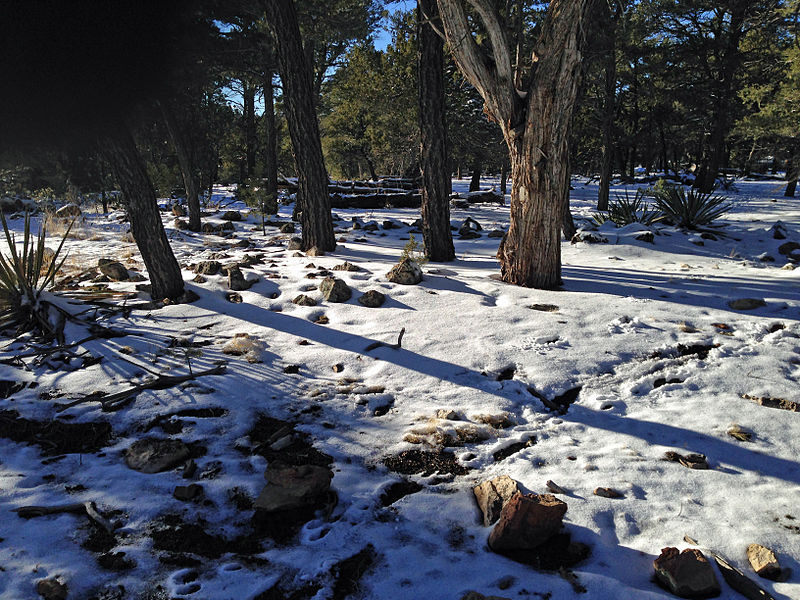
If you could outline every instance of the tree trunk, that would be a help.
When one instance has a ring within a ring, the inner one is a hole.
[[[602,148],[597,209],[603,211],[607,211],[609,206],[609,193],[613,167],[614,122],[616,107],[616,82],[617,78],[616,65],[616,22],[611,13],[609,8],[604,7],[603,11],[606,19],[607,33],[607,43],[604,70],[605,80],[602,125]]]
[[[370,178],[373,182],[378,180],[378,176],[374,166],[373,162],[366,151],[364,151],[364,158],[368,168],[370,174]]]
[[[277,132],[274,105],[274,92],[273,83],[274,69],[269,67],[265,69],[264,87],[263,91],[265,108],[264,115],[265,129],[266,133],[264,146],[266,189],[267,194],[273,195],[277,199],[278,186],[277,185],[278,170],[277,157]]]
[[[787,168],[787,185],[784,194],[785,197],[794,197],[800,172],[800,150],[796,146],[790,157]]]
[[[302,205],[302,247],[306,250],[315,247],[323,251],[332,251],[336,247],[327,188],[328,182],[321,146],[319,129],[314,103],[314,95],[311,78],[311,66],[306,63],[293,0],[264,0],[267,16],[276,36],[279,65],[284,94],[284,103],[295,160],[298,170],[298,197]]]
[[[199,204],[200,183],[189,146],[182,130],[175,117],[172,107],[166,102],[160,100],[159,104],[168,132],[176,151],[187,197],[189,223],[188,229],[197,233],[201,229],[200,202]]]
[[[107,190],[103,189],[101,191],[101,201],[102,205],[103,213],[106,214],[108,213],[108,203],[106,191]]]
[[[181,270],[170,246],[164,229],[153,188],[147,174],[143,160],[139,154],[129,130],[124,124],[119,123],[108,129],[106,134],[99,140],[100,148],[112,169],[124,195],[127,210],[130,220],[132,234],[146,266],[152,287],[151,296],[155,300],[180,298],[184,291],[184,283]]]
[[[504,161],[501,166],[501,173],[500,184],[501,192],[504,197],[507,192],[508,167],[507,163]]]
[[[418,52],[418,94],[421,141],[420,152],[420,164],[422,176],[422,226],[425,254],[431,261],[446,262],[454,260],[455,253],[450,226],[450,214],[449,199],[451,184],[448,166],[447,130],[445,120],[445,106],[443,72],[444,57],[442,40],[435,31],[431,23],[438,21],[438,10],[434,0],[418,0],[417,17]]]
[[[481,161],[475,160],[472,167],[472,174],[469,187],[469,192],[480,191],[480,182],[482,166]]]
[[[245,175],[248,179],[253,176],[255,172],[256,158],[256,148],[257,142],[255,118],[255,87],[243,78],[242,82],[243,90],[243,117],[245,144],[246,149],[245,156]]]

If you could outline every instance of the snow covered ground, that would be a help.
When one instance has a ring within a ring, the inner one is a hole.
[[[753,541],[772,548],[791,573],[785,582],[758,581],[778,600],[800,597],[800,414],[760,405],[744,396],[800,400],[800,270],[787,270],[778,245],[800,238],[800,201],[782,198],[783,183],[743,181],[731,197],[735,208],[721,220],[726,236],[697,245],[675,228],[659,227],[652,245],[620,230],[605,231],[609,244],[563,243],[563,291],[539,291],[511,286],[495,280],[497,239],[485,233],[508,226],[508,207],[483,205],[451,214],[456,227],[469,215],[484,227],[480,239],[456,240],[456,262],[424,265],[424,282],[413,287],[389,283],[384,275],[398,259],[418,210],[337,211],[337,252],[317,257],[294,256],[274,227],[262,236],[255,217],[237,224],[233,238],[173,230],[171,215],[163,214],[177,259],[186,267],[215,257],[226,264],[258,251],[265,259],[243,273],[260,281],[241,295],[243,303],[227,302],[227,277],[213,274],[200,284],[186,268],[187,287],[199,295],[198,302],[102,318],[102,324],[129,332],[125,338],[91,340],[80,347],[103,361],[84,368],[60,364],[0,365],[0,380],[39,383],[0,401],[0,411],[14,410],[27,419],[110,423],[114,436],[97,452],[49,456],[47,447],[0,439],[0,599],[36,598],[36,581],[56,576],[69,587],[69,598],[249,599],[279,587],[287,597],[326,599],[343,589],[333,566],[373,544],[375,561],[353,587],[353,599],[460,599],[468,590],[510,598],[580,598],[567,580],[491,553],[471,488],[478,483],[506,473],[526,491],[545,493],[548,479],[566,490],[565,531],[591,547],[591,557],[572,568],[589,599],[657,599],[673,597],[652,582],[652,562],[665,546],[688,547],[684,534],[719,553],[755,579],[744,552]],[[262,491],[267,463],[248,436],[260,414],[298,423],[319,451],[332,456],[337,506],[304,525],[293,541],[179,561],[154,547],[154,531],[167,515],[231,541],[251,532],[249,501]],[[152,435],[196,442],[196,476],[204,495],[190,503],[173,498],[174,487],[190,483],[179,469],[148,475],[127,468],[123,453],[134,441]],[[85,240],[68,240],[72,269],[87,268],[106,256],[142,269],[134,244],[122,241],[123,227],[109,217],[88,215]],[[168,389],[142,392],[131,405],[107,414],[91,401],[57,413],[56,406],[89,393],[120,391],[156,372],[178,375],[211,367],[226,359],[227,371]],[[468,441],[451,449],[467,474],[397,475],[384,466],[383,459],[409,449],[429,449],[460,434]],[[90,501],[121,526],[107,547],[90,543],[93,529],[85,516],[67,513],[21,520],[11,509]],[[314,273],[346,261],[363,270],[333,272],[355,291],[348,303],[323,303]],[[239,332],[265,343],[261,364],[221,353],[222,346]],[[579,227],[592,213],[598,187],[575,179],[572,203]],[[384,508],[380,495],[403,477],[421,484],[422,489]],[[666,451],[706,454],[710,470],[695,470],[663,459]],[[580,386],[580,394],[564,415],[550,412],[529,388],[549,401]],[[148,428],[156,417],[205,407],[225,410],[171,418],[174,429]],[[380,308],[364,308],[356,298],[370,288],[385,293],[388,301]],[[350,229],[354,216],[364,223],[394,220],[400,227],[369,232]],[[130,563],[116,571],[99,566],[98,555],[121,552]],[[762,298],[767,305],[748,311],[730,309],[729,300]],[[366,349],[373,341],[394,342],[405,327],[402,349]],[[789,231],[786,240],[774,240],[769,230],[780,219]],[[616,499],[593,495],[595,487],[613,487],[624,495]],[[291,303],[302,292],[320,301],[314,308]],[[753,436],[748,443],[727,434],[735,424]],[[498,461],[493,455],[517,442],[519,450]],[[20,344],[3,349],[0,359],[28,350]],[[459,420],[436,419],[439,408],[456,412]],[[193,358],[174,339],[195,343]],[[232,246],[240,238],[252,241],[253,250]],[[75,325],[67,335],[75,341],[86,334]],[[721,598],[740,598],[724,582]],[[134,283],[112,283],[112,289],[134,290]],[[279,219],[289,221],[291,206],[282,206]],[[506,428],[485,423],[506,416]],[[464,191],[467,181],[454,181],[455,191]]]

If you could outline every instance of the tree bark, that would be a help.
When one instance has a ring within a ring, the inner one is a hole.
[[[150,278],[152,299],[159,300],[166,298],[177,299],[184,293],[184,283],[181,270],[170,246],[164,229],[153,188],[146,171],[145,166],[127,126],[121,123],[115,123],[107,129],[105,135],[98,140],[102,152],[112,169],[123,193],[131,225],[131,232],[142,256]]]
[[[794,197],[800,172],[800,149],[796,146],[793,150],[788,163],[787,170],[787,185],[784,194],[785,197]]]
[[[581,74],[581,57],[590,15],[596,0],[551,0],[535,50],[536,66],[522,95],[517,92],[509,42],[503,21],[491,0],[468,0],[481,22],[492,53],[489,61],[473,36],[464,3],[460,0],[438,0],[447,41],[459,68],[483,97],[486,109],[500,125],[509,150],[512,171],[511,214],[510,227],[498,250],[502,279],[512,284],[545,289],[556,289],[561,283],[561,230],[564,219],[569,170],[568,132]]]
[[[315,247],[323,251],[332,251],[336,247],[327,188],[328,180],[325,168],[315,107],[310,65],[306,62],[293,0],[264,0],[267,16],[276,36],[279,65],[284,94],[284,103],[294,156],[298,170],[298,197],[302,206],[301,222],[302,226],[302,246],[304,250]]]
[[[504,161],[501,166],[500,190],[504,197],[507,192],[508,166],[507,163]]]
[[[255,87],[248,80],[242,79],[243,93],[243,123],[245,142],[245,175],[248,179],[253,176],[255,172],[256,158],[256,150],[257,140],[255,118]]]
[[[265,129],[266,134],[264,147],[265,165],[266,189],[267,194],[271,194],[277,199],[278,186],[277,183],[278,174],[277,151],[277,132],[274,105],[274,90],[273,83],[274,69],[268,66],[265,70],[264,87],[263,91],[265,107],[264,115]]]
[[[440,262],[448,262],[456,259],[450,226],[450,212],[449,199],[451,183],[448,165],[447,129],[445,119],[445,105],[443,71],[444,59],[443,42],[434,29],[434,25],[441,29],[435,0],[418,0],[417,15],[418,59],[418,97],[421,140],[420,151],[420,164],[422,176],[422,228],[425,253],[429,260]]]
[[[192,153],[183,131],[178,123],[172,108],[166,101],[158,101],[170,137],[176,150],[179,166],[182,176],[187,197],[189,223],[188,228],[192,231],[197,232],[201,230],[201,221],[199,196],[200,190],[200,183],[196,166],[192,158]]]
[[[611,13],[610,7],[604,7],[603,11],[607,20],[605,24],[607,28],[606,34],[607,40],[604,69],[605,83],[602,128],[602,149],[597,209],[603,211],[607,211],[609,206],[609,196],[613,167],[614,124],[616,108],[616,84],[617,80],[616,61],[616,21]]]
[[[473,162],[472,170],[472,174],[469,187],[469,191],[471,192],[480,191],[480,180],[482,172],[482,165],[480,161],[477,160]]]

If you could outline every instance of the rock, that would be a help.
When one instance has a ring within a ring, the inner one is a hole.
[[[778,239],[780,240],[788,238],[788,231],[784,223],[778,220],[769,230],[769,231],[774,239]]]
[[[349,262],[344,262],[344,263],[334,266],[332,270],[336,271],[340,271],[357,272],[362,270],[361,267]]]
[[[636,235],[635,238],[636,240],[641,241],[652,244],[654,244],[654,236],[653,232],[649,231],[645,231]]]
[[[481,234],[476,231],[468,231],[464,233],[459,235],[459,239],[467,240],[470,239],[476,239],[482,237]]]
[[[290,222],[289,222],[282,224],[279,230],[282,233],[286,234],[290,234],[295,232],[295,227],[294,223]]]
[[[0,197],[0,212],[7,213],[11,213],[23,210],[23,205],[22,201],[17,198],[5,197]]]
[[[225,298],[228,302],[235,303],[242,303],[243,299],[241,295],[235,292],[228,292],[225,294]]]
[[[306,252],[307,257],[308,256],[324,256],[325,252],[319,249],[319,248],[315,246],[311,248]]]
[[[478,232],[483,230],[482,226],[474,219],[471,217],[467,217],[461,225],[458,230],[459,235],[464,235],[470,232]]]
[[[781,254],[787,256],[797,250],[800,250],[800,243],[792,241],[783,243],[779,246],[778,251]]]
[[[435,418],[444,420],[457,421],[461,420],[461,415],[457,411],[450,409],[438,409],[435,413]]]
[[[782,267],[780,268],[783,270],[793,270],[797,267],[791,263],[787,263]]]
[[[198,484],[190,484],[186,486],[176,486],[173,492],[173,497],[178,500],[183,501],[190,501],[202,495],[203,493],[203,487]]]
[[[127,466],[137,471],[150,474],[157,473],[170,469],[188,458],[190,453],[188,446],[179,440],[165,439],[149,437],[134,442],[125,452],[125,458]]]
[[[220,218],[223,220],[231,222],[232,221],[242,221],[242,216],[240,212],[231,210],[224,212]]]
[[[267,512],[289,510],[312,506],[318,501],[320,497],[328,493],[333,474],[328,468],[312,465],[291,466],[274,460],[269,465],[265,474],[268,483],[254,503],[254,507]]]
[[[221,269],[221,263],[215,260],[210,260],[208,261],[203,261],[199,263],[195,266],[195,272],[201,275],[215,275],[219,273]]]
[[[369,308],[376,308],[382,306],[386,300],[386,296],[382,293],[376,290],[369,290],[358,298],[358,302],[362,305]]]
[[[599,487],[594,490],[593,494],[597,496],[614,499],[622,498],[625,496],[618,491],[612,488],[606,487]]]
[[[563,517],[567,510],[567,504],[550,494],[516,494],[503,507],[500,519],[490,534],[488,542],[491,549],[497,551],[535,548],[545,542],[559,531],[562,525]]]
[[[478,592],[474,591],[468,591],[460,600],[511,600],[507,597],[493,596],[486,596]]]
[[[98,267],[101,273],[113,281],[124,281],[129,280],[130,276],[127,270],[120,262],[109,259],[102,258],[98,260]]]
[[[310,307],[317,306],[317,302],[312,298],[304,294],[300,294],[293,299],[292,302],[297,305],[304,306],[308,306]]]
[[[750,563],[755,572],[760,576],[774,581],[779,579],[781,575],[781,568],[776,555],[773,551],[759,544],[752,543],[747,548],[747,556]]]
[[[758,298],[740,298],[728,302],[729,307],[734,310],[752,310],[766,306],[765,300]]]
[[[177,218],[173,220],[173,228],[180,230],[189,230],[189,222],[183,219]],[[203,226],[203,230],[205,231],[205,226]]]
[[[241,271],[238,267],[233,267],[228,269],[228,284],[230,289],[234,291],[243,291],[249,289],[256,281],[249,281],[245,279]]]
[[[657,581],[672,593],[683,598],[708,598],[717,596],[721,593],[721,589],[712,566],[700,550],[694,549],[685,549],[682,553],[673,547],[662,548],[661,555],[653,562]]]
[[[378,230],[379,228],[378,224],[374,222],[370,222],[363,226],[364,231],[369,231],[373,232]]]
[[[327,277],[320,283],[319,287],[324,299],[329,302],[340,303],[348,301],[352,295],[352,291],[348,285],[343,280],[332,277]]]
[[[707,470],[710,468],[706,456],[698,453],[692,453],[685,455],[685,456],[673,451],[667,451],[664,456],[664,460],[673,462],[677,462],[688,468],[699,470]]]
[[[56,210],[55,216],[59,218],[66,218],[77,217],[82,214],[80,207],[74,203],[70,203]]]
[[[502,230],[498,229],[495,229],[491,231],[487,234],[488,239],[489,238],[502,238],[505,234],[506,233]]]
[[[764,262],[775,262],[775,258],[769,254],[767,253],[762,253],[757,257],[759,261]]]
[[[483,516],[483,525],[488,526],[492,525],[500,518],[503,507],[514,495],[521,493],[516,481],[506,475],[502,475],[491,480],[486,481],[473,488],[474,495],[479,508]]]
[[[421,282],[423,277],[421,268],[416,262],[410,259],[406,258],[393,267],[386,275],[387,279],[391,282],[406,285],[415,285]]]
[[[287,246],[287,250],[291,251],[294,250],[302,250],[302,239],[298,237],[294,237],[289,240]]]
[[[609,243],[608,238],[596,232],[588,231],[581,229],[575,233],[571,240],[571,244],[575,244],[579,242],[592,243]]]
[[[36,585],[36,590],[39,595],[46,600],[66,600],[68,593],[68,587],[54,578],[47,579],[39,580]]]

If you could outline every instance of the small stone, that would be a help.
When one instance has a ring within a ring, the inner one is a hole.
[[[754,543],[747,546],[747,556],[750,563],[755,572],[761,577],[775,581],[779,579],[782,571],[776,555],[773,551],[759,544]]]
[[[769,254],[767,253],[762,253],[757,257],[759,261],[764,262],[775,262],[775,258]]]
[[[289,240],[287,246],[287,250],[291,251],[294,250],[302,250],[302,239],[298,237],[294,237]],[[300,254],[298,255],[301,257],[304,255]]]
[[[46,600],[65,600],[68,596],[68,587],[54,578],[47,579],[39,580],[36,585],[36,590],[39,595]]]
[[[406,258],[393,267],[386,275],[387,278],[390,282],[405,285],[415,285],[421,282],[423,277],[421,268],[418,263],[410,259]]]
[[[376,290],[369,290],[358,298],[358,302],[362,305],[369,308],[376,308],[381,306],[385,303],[386,297],[384,294]]]
[[[206,283],[208,281],[207,278],[202,275],[197,275],[191,280],[194,282],[200,284]]]
[[[721,589],[712,566],[701,551],[694,549],[685,549],[682,553],[673,547],[662,548],[661,555],[653,562],[657,581],[672,593],[683,598],[708,598],[717,596],[721,593]]]
[[[783,267],[780,268],[783,270],[793,270],[796,268],[794,264],[790,263],[786,263]]]
[[[188,230],[189,228],[189,222],[184,219],[176,218],[173,222],[173,226],[175,229],[182,230]]]
[[[635,238],[636,240],[645,242],[646,243],[654,244],[654,236],[653,232],[649,231],[645,231],[636,235]]]
[[[128,467],[139,472],[151,474],[166,471],[187,459],[190,453],[188,446],[179,440],[154,438],[150,437],[134,442],[125,452],[125,459]]]
[[[311,248],[306,252],[307,256],[311,256],[315,257],[324,256],[325,252],[319,249],[319,248],[315,246]]]
[[[199,263],[195,266],[195,272],[201,275],[215,275],[219,273],[221,269],[221,263],[215,260],[210,260],[208,261],[203,261]]]
[[[752,310],[766,306],[765,300],[758,298],[742,298],[729,301],[728,306],[734,310]]]
[[[274,460],[269,465],[265,474],[268,483],[254,503],[254,507],[268,512],[293,509],[311,506],[323,495],[327,494],[333,474],[328,468],[312,465],[291,466]]]
[[[498,229],[494,229],[487,234],[487,237],[492,238],[502,238],[505,234],[506,233],[502,230]]]
[[[339,373],[343,371],[344,370],[344,366],[342,363],[338,363],[332,366],[332,368],[335,373]]]
[[[226,221],[242,221],[242,214],[238,211],[230,210],[225,212],[224,212],[220,218]]]
[[[305,294],[300,294],[293,299],[292,302],[297,305],[303,306],[307,306],[312,307],[317,305],[317,301]]]
[[[345,302],[350,299],[352,295],[352,291],[348,285],[343,280],[332,277],[326,277],[320,284],[319,288],[322,293],[324,299],[329,302],[338,303]]]
[[[516,481],[506,475],[502,475],[491,480],[486,481],[473,488],[474,495],[479,508],[483,516],[483,525],[488,526],[492,525],[500,518],[503,507],[514,495],[521,493]]]
[[[608,487],[599,487],[594,490],[594,495],[602,497],[614,499],[622,498],[625,496],[618,491],[612,488]]]
[[[101,273],[113,281],[127,281],[130,277],[128,271],[120,262],[108,259],[102,258],[98,260],[98,267]]]
[[[741,427],[737,424],[735,424],[729,428],[727,432],[728,435],[740,441],[747,442],[751,441],[753,435],[752,432],[746,430]]]
[[[228,302],[235,303],[242,303],[243,299],[241,295],[235,292],[226,292],[225,297]]]
[[[314,323],[316,324],[325,325],[329,323],[329,319],[326,315],[322,314],[315,319]]]
[[[202,495],[203,493],[203,487],[198,484],[190,484],[186,486],[176,486],[173,492],[173,497],[180,501],[190,501]]]
[[[516,494],[503,507],[500,519],[490,534],[488,542],[491,549],[497,551],[520,549],[532,549],[541,545],[561,529],[563,517],[567,510],[567,504],[550,494]]]
[[[580,230],[575,233],[571,240],[571,244],[575,244],[579,242],[592,243],[609,243],[608,238],[598,233],[590,231]]]
[[[283,370],[284,375],[285,374],[298,374],[300,370],[300,365],[287,365]]]
[[[288,222],[283,224],[280,228],[280,232],[286,234],[290,234],[295,232],[295,227],[294,223],[290,222]],[[295,239],[294,237],[292,241]]]
[[[797,250],[800,250],[800,243],[794,241],[790,241],[784,243],[779,246],[778,251],[781,255],[787,256]]]
[[[339,271],[358,272],[362,270],[361,267],[349,262],[345,262],[335,266],[333,268],[334,271]]]
[[[246,280],[240,269],[237,267],[228,268],[228,282],[229,288],[233,291],[242,291],[247,290],[256,282]]]

